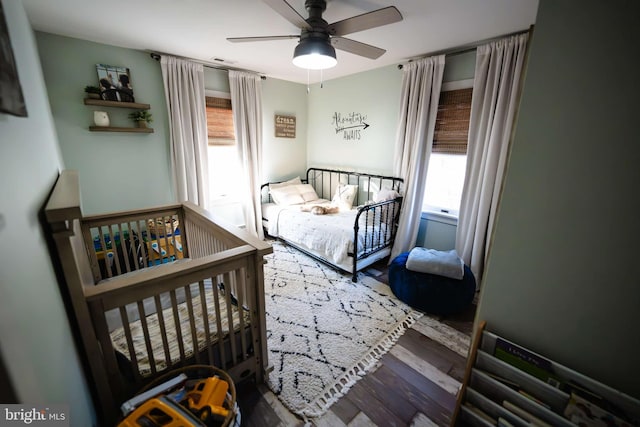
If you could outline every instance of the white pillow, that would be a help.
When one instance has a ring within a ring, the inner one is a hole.
[[[302,183],[300,178],[299,176],[284,182],[276,183],[269,184],[269,190],[286,187],[288,186],[301,184]]]
[[[358,189],[358,185],[343,184],[339,184],[336,188],[336,190],[331,203],[339,207],[341,211],[344,210],[351,210]]]
[[[397,191],[389,189],[381,189],[381,190],[374,194],[373,200],[375,203],[384,201],[393,200],[401,195],[397,192]]]
[[[375,203],[389,201],[394,200],[401,195],[397,191],[389,189],[382,189],[374,194],[373,201]],[[384,223],[387,223],[387,216],[393,212],[391,210],[392,206],[386,205],[375,209],[380,211],[379,220]]]
[[[312,185],[308,184],[299,184],[294,186],[296,187],[296,188],[305,202],[309,202],[314,201],[319,199],[319,198],[315,190]]]
[[[270,191],[271,196],[275,203],[279,205],[288,205],[301,204],[305,202],[296,185],[291,185],[278,188],[272,188]]]

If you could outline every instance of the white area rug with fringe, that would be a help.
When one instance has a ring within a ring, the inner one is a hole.
[[[274,253],[265,257],[268,263],[264,266],[269,364],[275,368],[268,376],[268,385],[290,411],[304,418],[319,417],[359,379],[369,371],[407,329],[423,315],[397,299],[387,285],[361,273],[357,283],[352,283],[350,275],[344,275],[288,246],[274,241]]]

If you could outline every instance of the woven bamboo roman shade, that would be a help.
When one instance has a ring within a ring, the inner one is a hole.
[[[471,106],[472,88],[447,91],[441,92],[437,114],[432,152],[436,153],[457,154],[466,154],[469,128],[469,123]]]
[[[230,99],[211,97],[206,97],[206,109],[207,125],[208,143],[211,145],[231,145],[235,144],[235,135],[233,123],[233,116],[231,103]]]

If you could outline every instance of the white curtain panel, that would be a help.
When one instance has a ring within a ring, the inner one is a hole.
[[[202,65],[170,56],[162,55],[160,63],[169,115],[171,158],[176,195],[178,202],[189,201],[206,208],[208,204],[208,185],[207,132],[205,102],[204,73]]]
[[[472,97],[466,171],[456,235],[456,250],[475,275],[477,283],[481,282],[502,184],[514,119],[519,98],[520,84],[525,57],[528,34],[521,34],[477,47],[474,87]]]
[[[396,256],[413,248],[417,237],[421,213],[429,159],[431,151],[445,61],[444,54],[411,62],[403,68],[400,117],[396,140],[394,160],[394,174],[404,179],[404,196],[397,233],[389,260],[393,260]]]
[[[245,72],[230,70],[229,75],[235,132],[239,157],[243,170],[243,204],[246,229],[261,239],[264,237],[261,221],[261,207],[260,188],[262,176],[262,88],[260,76]]]

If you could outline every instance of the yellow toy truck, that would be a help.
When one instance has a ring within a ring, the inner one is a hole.
[[[221,379],[217,376],[213,376],[196,382],[192,388],[188,387],[187,396],[187,406],[195,415],[196,413],[202,422],[208,422],[211,416],[215,419],[224,420],[229,414],[229,410],[223,407],[229,386],[227,381]]]
[[[180,427],[189,426],[204,427],[205,425],[185,408],[174,401],[164,396],[160,396],[148,400],[139,406],[117,425],[120,427]]]
[[[216,375],[207,378],[188,380],[186,374],[181,374],[130,399],[121,406],[122,413],[126,418],[118,424],[118,427],[183,427],[187,426],[204,427],[221,426],[225,424],[232,411],[237,411],[237,406],[230,409],[224,407],[228,397],[229,383]],[[239,417],[236,413],[236,425],[239,425]]]

